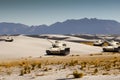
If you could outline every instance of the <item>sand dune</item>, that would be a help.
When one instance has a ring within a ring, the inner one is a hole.
[[[36,38],[29,37],[23,36],[17,36],[13,37],[14,39],[14,41],[12,42],[8,42],[0,41],[0,59],[13,58],[27,57],[31,56],[34,57],[45,56],[45,50],[51,46],[51,42],[50,44],[46,39]],[[96,47],[82,44],[78,43],[63,41],[63,42],[67,43],[68,47],[69,45],[71,49],[71,53],[69,54],[83,54],[98,53],[102,51],[103,50],[99,47]],[[55,41],[53,40],[52,40],[53,42]]]

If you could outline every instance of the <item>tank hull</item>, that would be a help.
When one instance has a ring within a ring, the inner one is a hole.
[[[13,39],[5,39],[6,42],[13,42]]]
[[[108,47],[104,47],[106,48],[103,48],[103,52],[120,52],[120,48],[118,47],[110,47],[112,48]]]
[[[51,50],[46,50],[47,55],[66,55],[70,53],[70,48],[66,48],[63,50],[53,50],[55,51]]]

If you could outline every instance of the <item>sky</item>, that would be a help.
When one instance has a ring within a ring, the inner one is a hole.
[[[106,19],[115,20],[119,22],[120,22],[120,0],[0,0],[0,22],[9,22],[20,23],[28,25],[41,25],[43,24],[50,25],[56,22],[62,22],[68,19],[79,19],[87,17],[87,18],[91,18]]]

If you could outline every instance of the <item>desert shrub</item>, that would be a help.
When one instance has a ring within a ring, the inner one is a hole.
[[[76,56],[81,56],[77,54]]]
[[[102,75],[109,75],[109,73],[105,72],[107,73],[103,73]]]
[[[48,67],[44,67],[43,70],[44,71],[48,71],[49,70]]]
[[[64,64],[62,68],[62,69],[66,69],[66,65]]]
[[[93,54],[90,54],[90,56],[93,56]]]
[[[37,67],[40,68],[42,67],[41,63],[38,63]]]
[[[74,78],[82,78],[84,76],[83,73],[79,73],[76,69],[74,72],[73,70],[73,74]]]
[[[10,70],[8,70],[6,71],[7,75],[11,75],[12,73],[12,71]]]
[[[75,79],[76,78],[81,78],[85,75],[83,73],[79,73],[76,69],[75,72],[74,70],[72,74],[69,74],[65,77],[70,77],[68,76],[73,75]]]
[[[87,64],[86,62],[82,62],[81,65],[81,69],[82,71],[84,67],[85,68]]]
[[[32,68],[30,69],[34,70],[36,65],[34,62],[32,65],[31,63]]]
[[[68,65],[71,66],[76,66],[74,65],[78,64],[78,60],[73,61],[75,60],[71,60]]]
[[[29,63],[25,60],[23,60],[23,61],[19,63],[19,66],[23,67]]]
[[[109,71],[111,67],[111,64],[107,64],[109,65],[105,65],[105,70]]]
[[[25,70],[23,68],[20,72],[20,76],[23,76],[25,74]]]
[[[24,67],[20,72],[20,76],[24,76],[22,75],[27,74],[31,73],[31,67],[29,66],[24,66]]]
[[[94,73],[95,75],[98,71],[97,67],[94,71]]]

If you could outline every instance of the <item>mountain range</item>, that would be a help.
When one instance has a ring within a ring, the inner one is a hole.
[[[91,19],[85,18],[81,18],[83,19],[79,19],[77,20],[73,19],[67,20],[63,22],[57,22],[53,24],[48,26],[48,25],[31,26],[26,25],[25,24],[15,23],[1,22],[0,25],[0,34],[120,34],[120,23],[114,20],[107,20],[92,18]]]

